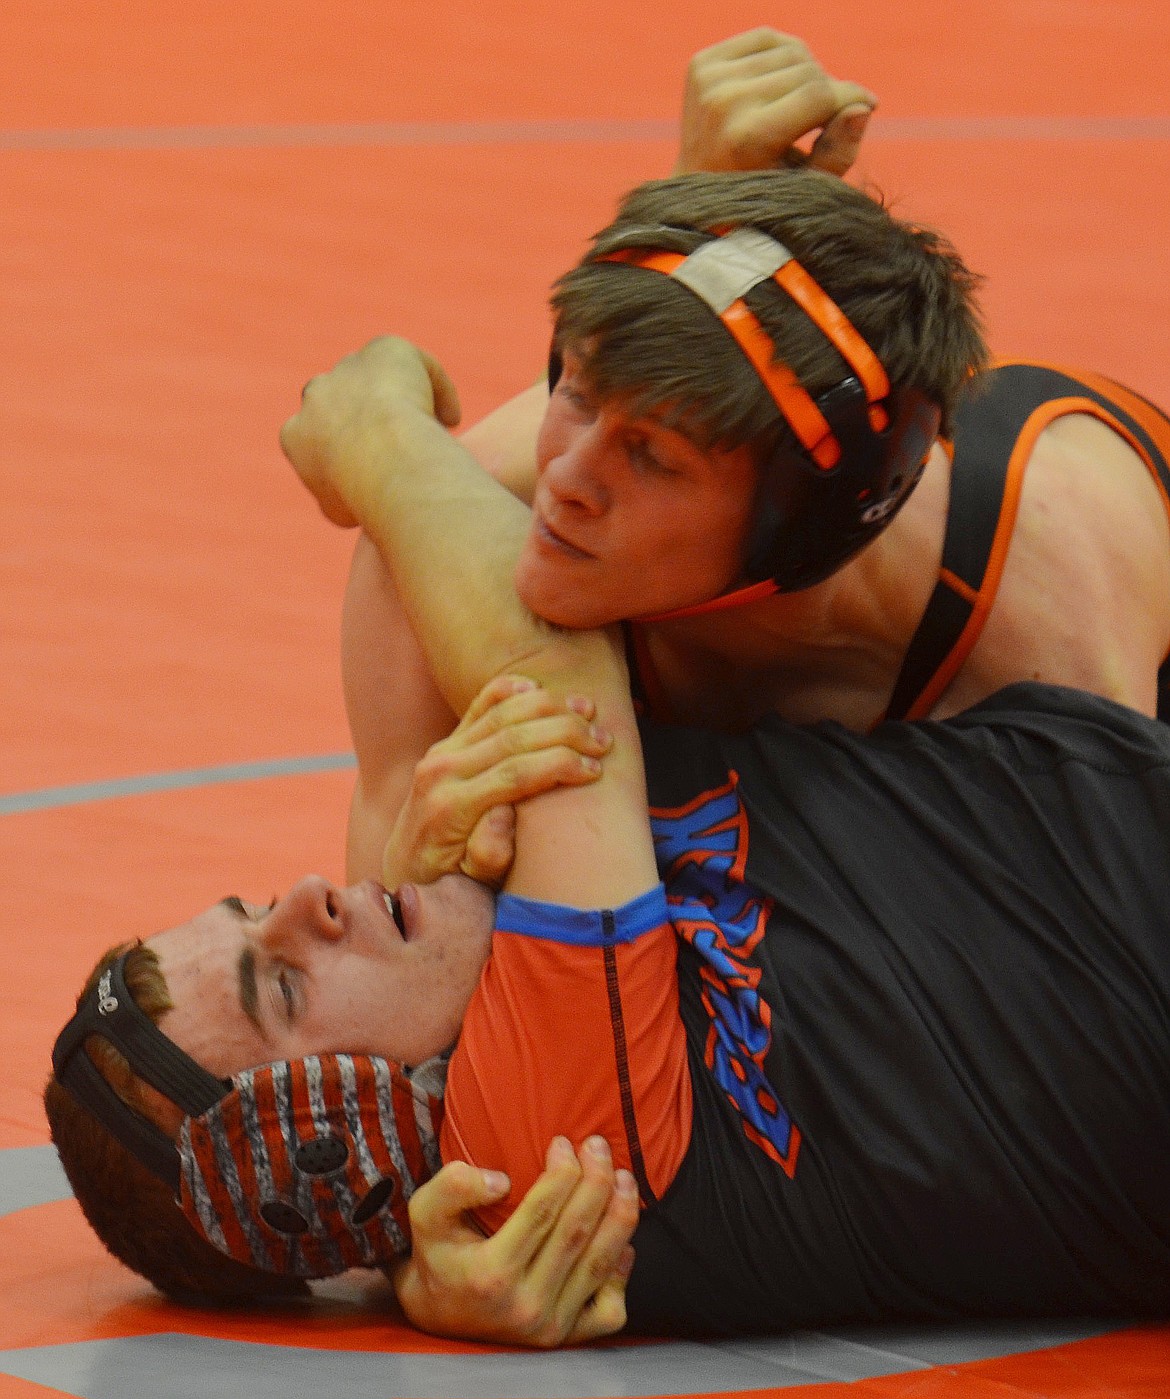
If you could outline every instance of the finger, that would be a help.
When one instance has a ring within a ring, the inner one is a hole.
[[[841,109],[837,84],[818,72],[793,87],[780,74],[760,81],[761,97],[765,89],[773,95],[767,102],[761,100],[752,113],[729,132],[728,139],[740,161],[759,163],[762,155],[784,150],[801,137],[823,128]]]
[[[691,61],[692,66],[701,66],[722,60],[737,59],[753,54],[796,43],[804,47],[802,41],[769,27],[757,27],[732,36],[696,53]]]
[[[828,122],[814,143],[809,155],[809,164],[824,171],[841,176],[847,173],[857,160],[873,108],[855,103],[840,112]]]
[[[555,1226],[561,1210],[572,1195],[582,1175],[582,1168],[570,1143],[564,1137],[556,1137],[550,1145],[546,1158],[546,1168],[530,1188],[511,1216],[490,1241],[495,1262],[502,1271],[522,1271],[529,1268]]]
[[[522,763],[515,771],[508,763],[542,751],[556,752],[554,768],[564,763],[569,753],[594,759],[603,758],[613,747],[613,736],[606,727],[563,712],[516,722],[498,730],[474,728],[466,734],[451,735],[433,745],[415,766],[410,799],[419,811],[424,800],[432,812],[428,822],[441,824],[444,807],[468,813],[477,805],[476,820],[486,809],[482,801],[494,794],[498,802],[513,802],[511,784],[518,781],[517,795],[527,794],[528,776]],[[587,780],[601,770],[592,763],[585,763],[575,780]],[[466,786],[479,776],[488,779],[473,789]],[[571,763],[565,775],[574,776]]]
[[[491,807],[516,804],[559,786],[583,786],[597,780],[602,770],[601,759],[566,747],[555,747],[507,757],[479,774],[468,778],[446,796],[446,815],[437,818],[437,823],[469,834],[476,823]]]
[[[554,702],[542,702],[517,707],[516,717],[505,723],[500,723],[494,711],[469,728],[455,732],[432,746],[418,765],[416,787],[421,790],[451,780],[467,780],[510,758],[546,748],[565,747],[584,755],[603,757],[612,749],[613,734],[605,725],[559,709]],[[546,711],[527,716],[522,712],[524,708]]]
[[[639,1221],[639,1201],[636,1183],[628,1170],[590,1178],[588,1171],[559,1217],[557,1225],[530,1271],[531,1280],[556,1298],[553,1315],[556,1326],[563,1334],[571,1330],[581,1312],[607,1280],[618,1274]]]
[[[488,884],[497,885],[514,859],[514,831],[510,818],[502,814],[480,827],[494,808],[505,808],[558,787],[586,786],[601,776],[600,760],[565,746],[506,758],[483,772],[466,778],[450,775],[410,801],[411,818],[404,824],[400,817],[386,845],[382,862],[383,882],[391,888],[407,879],[427,883],[456,870]],[[423,764],[434,760],[428,756],[416,771],[416,783]]]
[[[515,853],[515,808],[509,805],[493,807],[477,822],[468,840],[466,850],[459,867],[464,874],[492,888],[501,887],[513,862]]]
[[[452,380],[439,362],[427,352],[420,350],[419,353],[430,377],[434,401],[434,415],[444,425],[450,428],[457,426],[461,417],[461,410],[457,391]]]
[[[554,747],[567,747],[598,758],[610,750],[613,740],[610,731],[599,723],[589,723],[574,714],[552,713],[543,716],[520,720],[494,730],[467,735],[446,753],[450,772],[460,777],[470,777],[512,757]]]
[[[523,676],[506,675],[496,677],[485,685],[476,695],[462,717],[458,728],[470,727],[495,706],[513,696],[525,692],[540,692],[535,682]]]
[[[529,1266],[529,1281],[536,1294],[554,1302],[553,1313],[561,1329],[568,1329],[572,1319],[613,1268],[620,1248],[629,1241],[629,1232],[615,1242],[613,1227],[605,1232],[597,1248],[592,1248],[615,1195],[615,1173],[608,1144],[601,1137],[590,1137],[577,1154],[581,1167],[580,1178],[561,1208],[548,1236]],[[587,1253],[592,1264],[576,1275],[576,1286],[568,1290],[565,1285]]]
[[[299,412],[282,423],[279,435],[281,450],[305,486],[315,498],[323,514],[333,523],[344,528],[354,527],[359,523],[340,495],[328,484],[324,474],[319,468],[311,434],[306,428],[303,412]],[[310,380],[305,391],[316,381]]]
[[[559,695],[534,685],[524,689],[522,682],[516,681],[510,693],[503,685],[495,702],[480,706],[474,711],[470,707],[451,736],[466,746],[523,721],[551,715],[574,714],[587,721],[594,716],[596,707],[592,699],[577,695]]]
[[[802,42],[784,36],[784,42],[772,46],[762,47],[740,55],[726,57],[720,61],[710,63],[703,75],[705,90],[712,95],[721,85],[732,83],[741,85],[749,90],[754,82],[763,77],[797,69],[813,68],[820,72],[820,66]]]
[[[412,1232],[427,1237],[447,1237],[453,1234],[480,1236],[478,1232],[469,1226],[465,1217],[468,1212],[496,1203],[507,1196],[511,1183],[504,1173],[475,1167],[462,1161],[454,1161],[447,1164],[411,1196],[408,1208]]]
[[[589,1304],[581,1310],[575,1322],[560,1344],[569,1345],[581,1344],[615,1334],[623,1329],[627,1320],[627,1312],[625,1300],[627,1277],[618,1276],[604,1283]]]

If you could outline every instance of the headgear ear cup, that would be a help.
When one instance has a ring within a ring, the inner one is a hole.
[[[752,583],[773,578],[779,591],[794,591],[815,585],[837,571],[887,526],[917,485],[939,428],[940,409],[915,390],[896,390],[885,400],[890,410],[890,425],[877,434],[861,419],[865,399],[856,391],[852,405],[846,403],[849,380],[821,398],[843,447],[840,461],[829,473],[815,472],[798,445],[782,445],[761,472],[753,529],[745,556],[745,574]],[[857,431],[849,431],[852,417]]]
[[[262,1066],[236,1076],[232,1091],[198,1118],[186,1118],[178,1138],[181,1162],[179,1204],[195,1230],[222,1252],[243,1263],[268,1271],[308,1278],[330,1277],[351,1267],[378,1267],[409,1251],[408,1202],[415,1189],[440,1168],[438,1139],[442,1101],[415,1086],[399,1066],[368,1056],[325,1055]]]

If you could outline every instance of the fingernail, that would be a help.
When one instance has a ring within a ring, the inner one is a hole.
[[[554,1168],[574,1158],[573,1150],[570,1142],[563,1136],[556,1136],[551,1143],[547,1158],[547,1164],[550,1168]]]
[[[584,1144],[584,1150],[598,1162],[607,1162],[612,1158],[608,1142],[601,1136],[591,1136]]]
[[[615,1268],[615,1272],[624,1279],[628,1279],[632,1271],[635,1259],[635,1251],[631,1245],[626,1245],[620,1255]]]
[[[527,692],[537,688],[536,684],[533,680],[523,677],[519,677],[512,682],[512,692],[515,693]]]
[[[637,1185],[634,1177],[630,1171],[620,1168],[615,1174],[615,1191],[624,1198],[635,1198],[637,1194]]]
[[[612,742],[612,735],[609,730],[600,724],[595,723],[590,726],[589,732],[591,737],[601,746],[608,747]]]
[[[580,757],[580,764],[584,770],[593,774],[598,774],[601,770],[601,763],[597,758],[584,755]]]
[[[848,137],[853,140],[859,139],[864,135],[869,119],[869,112],[860,113],[843,118],[842,125]]]
[[[510,1178],[502,1172],[491,1170],[483,1170],[482,1175],[482,1184],[486,1193],[493,1196],[504,1196],[510,1188]]]
[[[573,695],[566,698],[566,708],[589,719],[595,710],[594,700],[584,696]]]

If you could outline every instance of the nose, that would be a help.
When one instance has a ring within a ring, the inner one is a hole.
[[[328,881],[316,874],[302,879],[285,894],[264,917],[258,934],[268,947],[290,950],[314,941],[334,942],[345,936],[341,898],[337,889]]]
[[[609,490],[605,470],[605,453],[601,425],[596,421],[587,427],[580,428],[558,445],[541,472],[541,481],[552,498],[560,506],[577,509],[591,516],[603,515],[609,503]]]

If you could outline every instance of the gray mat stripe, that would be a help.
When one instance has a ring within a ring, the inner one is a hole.
[[[0,1217],[24,1209],[67,1198],[71,1192],[54,1147],[46,1146],[0,1149]]]
[[[1123,116],[992,116],[883,118],[878,114],[866,134],[877,139],[955,141],[980,140],[1122,141],[1133,140],[1170,140],[1170,116],[1127,117]]]
[[[292,125],[73,128],[0,131],[0,150],[100,150],[453,145],[674,140],[679,128],[674,120],[561,119],[552,120],[481,122],[398,122]],[[982,140],[1125,141],[1170,139],[1170,116],[1068,116],[876,117],[871,128],[872,139],[951,141]]]
[[[1109,1331],[1116,1323],[973,1323],[935,1329],[859,1328],[713,1343],[685,1342],[544,1354],[529,1353],[474,1356],[324,1351],[165,1334],[0,1352],[0,1372],[86,1399],[236,1399],[245,1392],[253,1399],[316,1399],[343,1386],[346,1399],[537,1399],[591,1399],[595,1396],[641,1396],[784,1388],[832,1380],[847,1382],[1049,1347]],[[67,1197],[70,1192],[52,1146],[0,1150],[0,1216]]]
[[[350,752],[266,760],[128,777],[0,795],[0,815],[26,812],[221,783],[251,781],[353,768],[356,762]]]
[[[429,122],[391,122],[340,124],[227,126],[145,127],[16,130],[0,131],[0,150],[29,150],[172,149],[205,148],[461,145],[568,142],[619,142],[674,139],[679,129],[674,120],[584,120]]]
[[[344,1393],[348,1399],[581,1399],[610,1396],[650,1396],[786,1388],[831,1380],[852,1381],[921,1369],[934,1362],[924,1357],[894,1357],[888,1351],[825,1335],[795,1335],[780,1341],[708,1344],[683,1342],[619,1348],[470,1356],[320,1351],[165,1334],[0,1353],[0,1371],[86,1399],[240,1399],[319,1399],[319,1395]],[[1098,1334],[1103,1328],[1080,1327],[1058,1332],[1052,1328],[1023,1336],[1021,1327],[1004,1333],[990,1354],[1007,1354]],[[951,1340],[948,1364],[960,1363],[961,1340]],[[984,1338],[996,1334],[983,1327]]]

